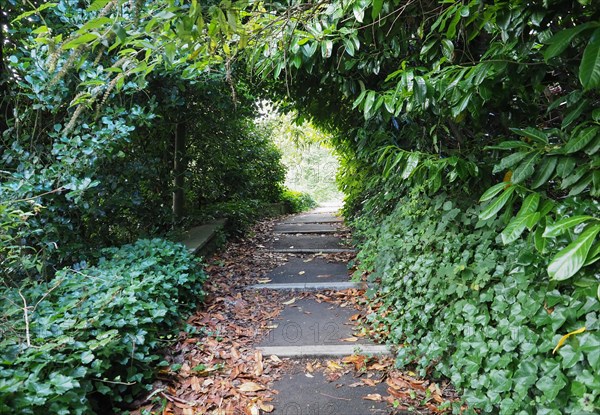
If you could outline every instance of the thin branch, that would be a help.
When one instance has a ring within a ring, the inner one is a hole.
[[[30,329],[29,324],[29,314],[27,302],[24,296],[22,294],[20,289],[18,293],[21,298],[23,302],[23,309],[25,324],[25,328],[27,347],[31,347]]]

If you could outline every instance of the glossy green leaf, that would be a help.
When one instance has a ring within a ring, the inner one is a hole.
[[[580,117],[584,110],[587,109],[589,102],[585,98],[579,102],[577,106],[567,113],[563,120],[561,124],[561,128],[564,129],[573,123],[576,119]]]
[[[584,262],[584,267],[592,264],[600,260],[600,243],[597,243],[591,248],[585,263]]]
[[[508,245],[518,239],[525,229],[529,220],[531,215],[519,215],[512,218],[512,219],[501,233],[501,238],[504,245]]]
[[[512,176],[512,181],[515,183],[520,183],[527,179],[533,174],[535,170],[535,166],[540,156],[539,153],[533,153],[524,159],[514,170]]]
[[[375,91],[369,91],[366,96],[366,97],[364,101],[364,114],[365,118],[369,118],[371,115],[371,110],[375,101],[376,95]]]
[[[491,146],[487,146],[484,148],[485,150],[492,149],[502,150],[517,149],[532,149],[531,145],[528,144],[522,141],[518,141],[514,140],[515,141],[504,141],[500,143],[497,145]]]
[[[570,187],[570,190],[568,194],[569,197],[578,195],[585,191],[592,183],[593,177],[592,172],[590,172],[582,177],[579,181]]]
[[[481,220],[486,220],[491,218],[495,216],[505,205],[511,197],[515,190],[515,186],[511,185],[496,199],[492,202],[478,215]]]
[[[89,12],[98,11],[104,8],[111,0],[94,0],[92,4],[85,10]]]
[[[442,45],[442,49],[443,55],[449,60],[447,61],[452,61],[454,57],[454,45],[452,41],[448,39],[442,39],[441,43]]]
[[[547,134],[540,130],[529,127],[523,129],[515,128],[511,128],[510,130],[521,136],[522,136],[531,140],[546,145],[548,142],[548,138]]]
[[[556,166],[558,161],[558,157],[544,157],[541,161],[539,166],[532,179],[531,186],[532,189],[536,189],[545,184],[546,184],[554,172]]]
[[[509,185],[509,184],[505,182],[501,182],[491,187],[485,191],[482,195],[479,200],[479,202],[484,202],[489,200],[496,196],[499,193]]]
[[[576,226],[587,221],[590,221],[596,219],[592,216],[582,215],[576,215],[578,216],[567,217],[547,226],[543,234],[545,238],[555,237]]]
[[[423,104],[425,101],[427,94],[427,86],[424,78],[420,76],[415,76],[414,79],[414,85],[413,85],[415,97],[417,101],[419,104]]]
[[[321,54],[324,59],[331,57],[333,49],[333,43],[330,39],[325,41],[321,42]]]
[[[539,193],[533,193],[525,198],[517,215],[518,217],[522,216],[526,216],[532,214],[536,212],[539,205],[540,197]]]
[[[585,30],[598,26],[597,22],[589,22],[580,25],[574,28],[564,29],[552,36],[546,43],[549,45],[544,52],[544,58],[548,60],[561,54],[570,44],[578,34]]]
[[[375,20],[379,15],[382,9],[383,4],[383,0],[373,0],[372,7],[372,11],[371,15],[373,20]]]
[[[93,33],[89,33],[82,35],[66,43],[62,46],[62,49],[66,50],[75,48],[83,44],[91,42],[98,38],[98,35]]]
[[[15,23],[23,19],[39,13],[42,11],[46,10],[46,9],[55,7],[59,4],[58,3],[50,2],[43,4],[37,8],[37,9],[25,12],[21,14],[11,21],[11,23]]]
[[[581,150],[587,146],[598,134],[599,127],[595,126],[591,126],[583,130],[576,136],[570,139],[567,143],[563,148],[564,154],[569,154],[574,153]]]
[[[419,161],[419,157],[420,158],[418,153],[411,153],[408,158],[406,164],[406,165],[401,176],[404,179],[406,179],[410,177],[410,176],[414,171],[418,165]]]
[[[503,172],[508,169],[513,168],[516,164],[520,162],[526,157],[532,153],[530,152],[517,152],[504,157],[498,164],[494,166],[493,173]]]
[[[584,51],[583,57],[579,69],[579,78],[581,83],[586,90],[598,88],[600,87],[600,29],[597,29],[593,34],[587,46]]]
[[[589,252],[596,236],[600,231],[600,224],[594,224],[587,227],[585,231],[573,242],[558,253],[551,262],[548,267],[548,272],[550,277],[555,280],[562,281],[570,278],[578,272],[586,261]]]

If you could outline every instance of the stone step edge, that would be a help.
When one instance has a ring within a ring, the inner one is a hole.
[[[343,357],[357,354],[364,355],[392,355],[391,351],[386,345],[344,344],[336,344],[334,345],[316,345],[294,346],[263,346],[255,347],[265,356],[275,355],[279,357]]]
[[[350,231],[346,230],[333,229],[329,230],[274,230],[273,233],[276,234],[287,234],[285,235],[294,234],[328,234],[343,233],[347,233]]]
[[[319,282],[311,283],[308,282],[304,283],[278,283],[256,284],[245,287],[248,290],[259,290],[263,289],[276,290],[296,290],[300,291],[311,290],[341,290],[353,288],[357,288],[359,289],[368,287],[367,284],[359,282]]]
[[[314,253],[314,254],[323,253],[344,253],[351,252],[349,253],[357,252],[353,249],[346,249],[342,248],[336,249],[309,249],[311,248],[302,249],[298,248],[298,249],[293,248],[291,249],[269,249],[268,252],[279,253],[299,253],[297,254],[305,253],[309,254]]]
[[[303,224],[301,225],[310,224],[323,224],[338,223],[342,223],[345,221],[342,219],[327,219],[302,221],[298,220],[294,221],[291,219],[287,220],[284,220],[280,222],[280,224],[293,225]]]

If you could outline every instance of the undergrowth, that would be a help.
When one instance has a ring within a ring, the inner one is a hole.
[[[0,293],[0,306],[4,313],[0,328],[0,413],[39,414],[67,414],[110,413],[114,407],[125,408],[139,394],[147,389],[156,367],[161,365],[161,349],[172,341],[183,318],[193,310],[203,297],[202,285],[206,277],[198,260],[191,256],[183,246],[159,239],[153,239],[103,251],[104,256],[97,265],[59,270],[51,281],[30,283],[19,288],[3,288]]]
[[[371,315],[373,323],[389,333],[388,341],[398,346],[397,362],[400,367],[416,363],[421,373],[450,378],[471,408],[500,414],[555,414],[596,413],[600,407],[600,337],[598,316],[600,309],[593,272],[589,271],[572,286],[549,280],[545,271],[549,258],[522,239],[505,246],[498,235],[502,227],[502,219],[483,221],[478,220],[479,210],[467,196],[441,194],[432,198],[417,192],[398,200],[396,207],[381,219],[364,213],[354,224],[363,241],[359,256],[363,270],[372,271],[370,278],[378,287],[370,291],[383,303],[377,315]],[[561,346],[561,336],[574,332]]]

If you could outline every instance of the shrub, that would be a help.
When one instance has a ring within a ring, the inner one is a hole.
[[[285,189],[282,194],[281,198],[287,209],[290,213],[296,213],[308,210],[313,208],[317,206],[317,204],[314,200],[309,194],[291,190],[289,189]]]
[[[0,296],[0,304],[5,315],[2,322],[0,344],[0,413],[41,414],[83,414],[95,410],[105,413],[113,406],[123,406],[132,401],[134,396],[146,388],[145,382],[152,378],[155,365],[161,361],[160,349],[176,332],[176,328],[185,314],[191,312],[203,297],[202,284],[206,277],[197,260],[191,256],[183,246],[162,240],[139,240],[135,244],[103,250],[104,256],[96,266],[60,270],[52,280],[46,283],[31,283],[18,289],[4,289]],[[23,309],[24,300],[28,305],[27,327]]]
[[[436,375],[449,377],[471,407],[502,414],[541,414],[592,413],[598,409],[600,394],[600,304],[597,297],[597,279],[591,271],[572,286],[549,281],[545,269],[552,255],[542,255],[523,239],[504,247],[498,234],[503,225],[501,220],[483,222],[478,219],[479,208],[464,208],[474,203],[468,196],[442,194],[432,198],[416,193],[400,199],[394,210],[377,223],[372,216],[365,214],[356,223],[364,240],[360,257],[363,269],[375,270],[369,278],[379,282],[377,295],[383,304],[372,320],[389,334],[389,341],[399,346],[397,360],[400,366],[416,363],[422,375],[432,371]],[[572,336],[554,353],[561,337],[584,326],[586,331]]]

